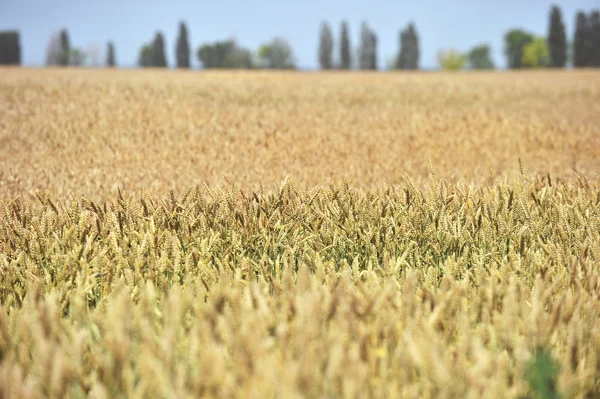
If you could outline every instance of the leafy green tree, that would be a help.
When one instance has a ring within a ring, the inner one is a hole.
[[[0,65],[21,65],[21,58],[20,35],[18,31],[2,31],[0,34]]]
[[[261,46],[258,53],[262,66],[262,67],[272,69],[296,69],[296,63],[292,48],[287,41],[281,38],[275,38],[270,42]]]
[[[112,42],[108,42],[107,47],[107,54],[106,65],[109,67],[115,67],[116,65],[116,59],[114,43]]]
[[[596,10],[591,13],[590,18],[590,28],[591,50],[591,66],[596,67],[600,67],[600,11]]]
[[[349,35],[349,30],[347,22],[343,21],[341,26],[340,43],[340,69],[350,69],[352,60],[351,59],[351,47]]]
[[[252,54],[249,50],[238,47],[235,41],[231,40],[226,40],[202,45],[197,51],[197,56],[204,69],[222,68],[233,69],[241,68],[246,69],[253,68]]]
[[[506,33],[504,38],[505,44],[505,55],[506,53],[509,68],[513,69],[522,67],[521,61],[523,56],[523,51],[525,46],[534,40],[534,36],[526,31],[519,29],[513,29]]]
[[[179,29],[179,34],[176,45],[176,59],[178,68],[190,68],[190,50],[189,43],[187,26],[184,22],[180,22]]]
[[[443,50],[438,52],[438,62],[442,70],[449,71],[455,71],[463,69],[466,63],[466,57],[455,50]]]
[[[157,32],[154,39],[152,43],[152,54],[151,59],[152,59],[151,63],[153,67],[159,67],[163,68],[167,67],[167,63],[165,49],[165,45],[164,38],[161,32]]]
[[[62,66],[68,66],[70,61],[70,57],[71,51],[69,35],[67,29],[62,29],[59,34],[60,46],[60,53],[59,60],[58,64]]]
[[[220,41],[208,44],[205,44],[198,48],[197,52],[197,56],[203,68],[207,69],[220,68],[225,68],[228,63],[227,59],[234,50],[235,48],[235,43],[231,39],[226,41]]]
[[[138,58],[138,65],[141,67],[149,67],[153,66],[153,62],[152,57],[153,48],[151,44],[146,44],[141,47],[140,52]]]
[[[323,22],[321,26],[319,46],[318,52],[319,60],[319,64],[321,69],[333,69],[333,47],[334,46],[332,32],[329,26],[326,22]]]
[[[548,38],[548,45],[550,56],[550,67],[563,68],[566,66],[567,58],[567,42],[565,26],[562,20],[562,14],[560,8],[557,6],[552,6],[550,14],[550,18]]]
[[[494,69],[494,64],[491,58],[491,53],[489,45],[478,45],[471,50],[468,54],[468,58],[469,64],[471,69]]]
[[[537,37],[531,42],[526,45],[524,49],[522,58],[521,63],[523,67],[533,68],[544,67],[549,66],[549,58],[550,54],[545,38]]]
[[[581,11],[577,13],[576,22],[576,27],[574,36],[573,53],[573,63],[576,68],[585,67],[589,66],[589,49],[590,47],[588,43],[589,37],[588,22],[587,17],[584,12]]]

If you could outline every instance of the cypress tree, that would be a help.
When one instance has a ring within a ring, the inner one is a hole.
[[[62,29],[59,36],[60,38],[60,52],[59,65],[64,66],[69,66],[69,61],[71,50],[70,45],[70,41],[68,33],[66,29]]]
[[[563,68],[566,66],[567,58],[567,43],[565,26],[562,20],[562,14],[560,8],[557,6],[552,6],[550,14],[550,18],[548,38],[548,44],[550,55],[550,66],[556,68]]]
[[[378,41],[377,36],[372,30],[370,33],[370,47],[371,45],[370,53],[370,57],[369,68],[373,70],[377,70],[378,69],[377,48],[377,43]]]
[[[600,67],[600,13],[597,9],[591,13],[589,24],[590,24],[590,32],[591,48],[590,57],[591,59],[590,66],[596,67]]]
[[[0,65],[21,65],[21,53],[19,33],[18,31],[4,31],[0,33]]]
[[[152,56],[151,58],[153,67],[167,67],[167,63],[166,59],[164,38],[161,32],[157,32],[155,36],[154,40],[152,44]]]
[[[179,28],[179,35],[177,41],[176,48],[176,52],[177,68],[190,68],[190,51],[187,27],[184,22],[181,22]]]
[[[364,21],[361,26],[361,40],[358,53],[359,53],[359,69],[363,70],[368,69],[369,65],[370,55],[369,57],[370,43],[370,32],[367,24]]]
[[[329,25],[324,21],[321,26],[319,46],[318,52],[319,62],[320,68],[324,70],[333,68],[333,36]]]
[[[418,37],[413,23],[409,23],[406,29],[402,30],[399,36],[399,45],[400,47],[396,62],[396,68],[401,69],[414,70],[418,69],[420,55]]]
[[[351,46],[349,36],[349,30],[347,22],[343,21],[341,26],[340,45],[340,69],[351,69],[351,50],[350,52]]]
[[[574,58],[574,66],[577,68],[584,67],[588,66],[588,49],[587,40],[589,34],[587,24],[588,26],[587,18],[584,12],[581,11],[577,13],[576,22],[576,27],[575,31],[573,44]]]
[[[115,67],[116,65],[116,59],[114,46],[113,42],[108,42],[107,47],[107,54],[106,65],[109,67]]]
[[[408,48],[407,65],[407,69],[414,70],[418,69],[420,54],[418,41],[418,37],[413,23],[409,23],[407,30],[407,42]]]
[[[406,34],[405,30],[401,30],[399,36],[399,48],[398,55],[396,61],[396,69],[400,70],[405,68],[406,62],[406,50],[407,46],[406,41]]]
[[[361,41],[358,53],[359,53],[359,69],[368,70],[370,69],[373,70],[377,69],[377,48],[377,38],[374,32],[370,30],[370,29],[366,22],[363,22],[361,29]]]

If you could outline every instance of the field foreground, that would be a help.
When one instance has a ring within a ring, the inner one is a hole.
[[[283,398],[308,397],[347,398],[510,398],[533,397],[595,398],[600,395],[600,195],[598,150],[600,83],[592,72],[452,75],[295,74],[5,70],[0,78],[0,398],[147,398]]]
[[[476,189],[438,184],[422,192],[407,182],[406,188],[361,192],[343,185],[317,190],[299,190],[286,182],[275,193],[244,195],[234,186],[218,192],[197,188],[178,198],[173,195],[158,199],[120,196],[103,206],[85,199],[66,202],[41,196],[37,205],[22,203],[4,204],[0,227],[0,398],[12,393],[17,397],[119,397],[282,397],[517,397],[528,392],[528,370],[537,351],[548,351],[560,369],[554,376],[553,363],[538,365],[537,371],[570,397],[594,397],[600,390],[600,245],[600,189],[581,180],[578,185],[537,181]]]

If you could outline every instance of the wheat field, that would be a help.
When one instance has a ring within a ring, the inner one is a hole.
[[[311,73],[24,69],[0,69],[0,398],[199,398],[459,398],[600,398],[600,73],[590,71],[542,71],[450,74],[434,73]]]
[[[221,185],[226,183],[224,177],[246,189],[257,190],[261,181],[269,189],[288,176],[298,183],[313,186],[346,180],[351,186],[367,188],[383,184],[401,184],[405,173],[416,181],[429,176],[428,159],[433,163],[438,177],[451,181],[478,184],[493,178],[502,181],[519,168],[519,157],[527,174],[572,177],[578,173],[594,179],[600,169],[600,74],[596,72],[540,72],[467,74],[273,73],[172,71],[16,70],[5,69],[0,72],[0,179],[3,200],[20,195],[33,199],[36,190],[49,190],[52,195],[63,197],[71,193],[104,200],[114,197],[117,187],[132,193],[144,188],[158,196],[173,188],[179,195],[195,184]]]

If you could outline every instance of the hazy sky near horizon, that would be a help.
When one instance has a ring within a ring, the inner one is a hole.
[[[361,21],[366,21],[378,37],[378,51],[379,67],[383,68],[397,53],[399,31],[411,21],[415,23],[420,42],[421,55],[420,64],[422,68],[437,68],[437,50],[453,48],[463,52],[480,43],[489,43],[492,48],[493,59],[497,66],[504,67],[506,63],[503,53],[503,33],[512,28],[519,27],[541,36],[546,36],[548,28],[548,16],[551,5],[556,3],[562,9],[568,40],[572,42],[576,12],[580,10],[587,12],[600,7],[600,0],[531,0],[527,1],[507,0],[424,0],[420,1],[378,0],[366,1],[330,0],[236,0],[207,1],[111,0],[0,0],[0,30],[17,29],[21,32],[22,59],[25,66],[36,66],[44,63],[47,44],[51,35],[63,27],[68,29],[72,45],[84,49],[95,47],[104,50],[108,39],[115,42],[118,64],[122,66],[135,66],[141,44],[151,41],[157,29],[162,31],[166,39],[168,63],[172,66],[175,60],[174,52],[179,21],[187,22],[193,52],[192,61],[194,66],[199,65],[194,52],[200,44],[233,37],[243,46],[254,50],[275,36],[284,37],[292,46],[300,68],[316,68],[319,30],[322,21],[327,21],[332,28],[336,42],[335,59],[339,59],[338,40],[341,20],[346,20],[350,23],[351,44],[354,50],[359,42]]]

